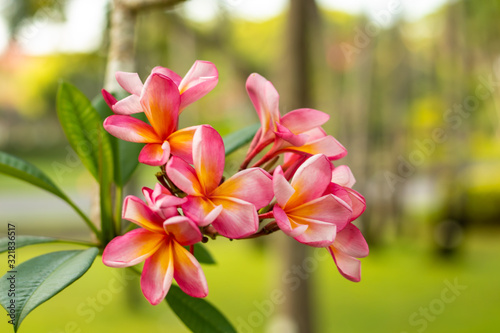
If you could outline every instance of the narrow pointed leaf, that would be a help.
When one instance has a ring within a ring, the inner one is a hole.
[[[86,96],[75,87],[63,81],[60,85],[57,97],[57,113],[61,124],[68,140],[70,144],[85,166],[98,182],[100,177],[99,171],[113,173],[112,158],[109,162],[100,160],[106,157],[108,150],[111,154],[112,148],[102,124],[101,118]],[[103,167],[102,171],[99,167]]]
[[[172,285],[166,297],[166,301],[175,313],[190,330],[195,333],[235,333],[237,332],[228,320],[212,305],[203,299],[191,297],[183,292],[179,287]]]
[[[225,149],[225,154],[226,156],[230,154],[251,141],[254,136],[262,124],[256,123],[232,133],[227,135],[223,138]]]
[[[57,242],[58,240],[54,238],[38,236],[31,236],[17,235],[15,238],[15,248],[17,249],[26,246],[44,243]],[[0,253],[6,252],[8,249],[8,242],[13,242],[6,237],[4,238],[0,238]]]
[[[16,294],[14,298],[9,298],[6,292],[0,293],[0,303],[7,311],[12,299],[15,299],[15,308],[14,331],[17,331],[21,323],[31,311],[64,289],[79,278],[89,269],[98,253],[98,248],[91,248],[87,250],[63,251],[50,253],[31,259],[17,266],[16,273],[8,273],[0,278],[0,290],[5,291],[10,288],[10,282],[8,279],[11,275],[15,275]]]
[[[0,172],[10,176],[24,181],[50,192],[63,199],[66,200],[66,196],[48,176],[36,167],[28,162],[3,152],[0,152]]]

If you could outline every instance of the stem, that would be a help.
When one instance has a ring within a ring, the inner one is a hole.
[[[91,229],[98,239],[101,239],[101,233],[92,222],[72,201],[72,200],[66,197],[66,201],[75,211],[84,221],[90,229]]]
[[[276,222],[277,221],[272,221],[264,227],[258,232],[254,234],[243,238],[238,238],[241,239],[251,239],[260,237],[268,235],[277,231],[281,229],[279,227]]]
[[[122,205],[123,187],[119,186],[116,186],[115,199],[115,235],[121,235],[121,225],[122,217],[121,219],[122,213],[121,215],[122,209]]]

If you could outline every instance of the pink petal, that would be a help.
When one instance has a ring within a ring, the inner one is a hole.
[[[140,102],[139,96],[135,95],[131,95],[117,102],[113,107],[113,111],[117,114],[128,115],[142,112],[144,111],[142,106]]]
[[[350,197],[345,187],[344,187],[332,182],[330,184],[325,192],[325,194],[331,194],[343,201],[352,209],[352,202]]]
[[[250,203],[234,198],[229,199],[225,198],[213,198],[212,200],[215,205],[222,205],[223,209],[216,219],[212,223],[213,227],[222,235],[228,238],[235,239],[248,236],[256,232],[259,226],[259,220],[255,206]]]
[[[187,199],[174,196],[164,187],[161,184],[157,183],[154,191],[146,187],[143,187],[142,191],[148,205],[152,210],[162,218],[166,219],[170,217],[178,215],[177,207],[183,204]]]
[[[303,109],[299,109],[289,112],[282,117],[280,121],[281,125],[287,128],[293,133],[297,134],[306,132],[322,125],[328,121],[330,117],[329,115],[323,112],[313,109],[309,109],[305,108]]]
[[[135,95],[140,96],[143,86],[142,82],[138,74],[136,73],[124,72],[120,72],[120,71],[115,73],[115,75],[116,79],[120,86],[128,92]]]
[[[173,241],[174,272],[174,278],[182,290],[187,294],[193,297],[206,297],[208,294],[208,285],[205,276],[199,263],[192,254],[180,245]]]
[[[350,256],[358,258],[362,258],[368,256],[369,252],[369,247],[360,230],[355,226],[351,222],[347,226],[338,233],[333,245],[337,250],[342,252]]]
[[[313,155],[318,154],[323,154],[327,156],[330,160],[334,160],[339,159],[347,155],[347,151],[336,139],[331,136],[325,136],[325,137],[312,141],[310,141],[303,145],[299,147],[287,147],[283,148],[283,151],[288,151],[293,152]]]
[[[174,273],[173,245],[173,241],[162,244],[155,254],[147,259],[143,268],[141,279],[141,288],[144,295],[149,302],[153,305],[157,305],[164,299],[171,285]]]
[[[306,134],[295,134],[289,130],[289,129],[284,126],[280,124],[277,124],[277,130],[275,131],[275,135],[280,138],[286,141],[290,144],[294,146],[300,146],[304,145],[307,141],[308,137]]]
[[[293,225],[287,215],[282,209],[282,208],[277,205],[275,205],[273,209],[273,214],[278,225],[281,230],[287,235],[294,238],[299,236],[303,234],[307,229],[309,225],[299,225],[295,223]]]
[[[361,265],[360,261],[342,252],[336,250],[334,246],[330,246],[328,249],[330,252],[336,264],[338,269],[342,276],[351,281],[355,282],[359,282],[361,279]]]
[[[251,168],[239,172],[227,180],[211,193],[211,197],[224,197],[235,198],[254,204],[258,210],[268,205],[274,196],[271,177],[267,172],[259,168]]]
[[[344,188],[347,192],[351,200],[351,204],[353,212],[351,217],[351,221],[355,220],[356,219],[365,211],[366,207],[366,202],[364,197],[356,191],[349,188]]]
[[[172,235],[178,243],[184,246],[191,245],[201,241],[202,239],[202,235],[199,228],[197,226],[192,220],[184,216],[175,216],[166,220],[163,224],[164,229],[166,233]]]
[[[102,259],[104,264],[111,267],[128,267],[133,266],[143,261],[155,253],[166,238],[164,234],[155,233],[145,229],[140,228],[131,231],[122,236],[119,236],[113,239],[104,249]]]
[[[332,166],[329,160],[323,155],[315,155],[306,160],[297,170],[291,181],[291,185],[296,191],[289,200],[286,205],[287,209],[300,205],[320,197],[323,194],[330,183],[332,170]]]
[[[208,199],[204,197],[198,196],[188,196],[186,202],[182,206],[185,215],[191,219],[200,226],[206,226],[213,222],[219,215],[222,210],[222,206],[216,206],[213,202]]]
[[[141,227],[157,233],[164,234],[163,224],[163,220],[148,207],[143,201],[136,197],[130,195],[125,198],[123,206],[123,211],[122,218],[129,221],[134,223]]]
[[[332,172],[332,182],[342,186],[351,188],[355,183],[356,181],[349,167],[345,165],[342,165],[335,167]]]
[[[222,138],[218,132],[210,126],[206,125],[201,125],[196,131],[193,138],[193,159],[194,167],[196,171],[197,177],[204,191],[204,193],[209,194],[218,187],[223,175],[225,159],[225,152]]]
[[[273,189],[277,200],[278,206],[285,207],[288,201],[292,196],[295,192],[295,190],[289,183],[284,176],[280,165],[275,170],[273,174]]]
[[[160,166],[166,164],[170,156],[170,147],[167,141],[162,144],[152,143],[146,144],[142,149],[139,155],[139,162],[145,164],[152,166]]]
[[[113,105],[117,103],[117,99],[110,93],[104,89],[102,89],[101,92],[103,96],[103,98],[111,110],[112,110]]]
[[[171,134],[168,138],[171,148],[171,155],[177,156],[181,158],[190,164],[193,164],[192,149],[193,137],[196,130],[199,126],[193,126],[191,127],[185,128],[177,131]]]
[[[193,167],[179,157],[173,156],[169,161],[166,168],[166,172],[168,176],[176,186],[184,192],[189,195],[199,195],[203,193],[203,190],[200,184],[195,171]]]
[[[106,131],[107,131],[112,135],[122,140],[141,143],[157,143],[162,142],[151,126],[131,116],[119,115],[113,115],[106,118],[103,125]]]
[[[161,74],[169,78],[178,86],[182,80],[182,77],[173,71],[167,68],[159,66],[158,66],[154,68],[153,69],[151,73],[152,74],[156,73]]]
[[[309,246],[318,247],[326,247],[333,244],[338,229],[337,229],[336,225],[319,221],[311,220],[304,219],[293,216],[287,215],[293,225],[302,226],[307,226],[307,229],[301,234],[293,238],[301,243]]]
[[[333,195],[329,194],[316,199],[299,206],[289,209],[285,209],[288,216],[296,221],[299,219],[307,220],[312,222],[314,221],[336,225],[338,230],[340,230],[344,228],[350,220],[352,211],[348,204]]]
[[[279,95],[272,83],[257,73],[253,73],[248,78],[246,84],[246,88],[249,96],[256,110],[262,125],[262,134],[261,141],[273,136],[274,124],[279,121],[280,117],[279,110]]]
[[[157,73],[154,73],[149,76],[145,83],[140,99],[141,104],[143,105],[144,111],[150,123],[160,138],[166,139],[169,135],[177,130],[178,119],[180,98],[179,92],[177,86],[172,80],[167,77]]]
[[[181,94],[181,103],[180,108],[181,110],[190,104],[204,96],[216,86],[218,82],[218,73],[217,69],[213,63],[206,61],[201,61],[197,60],[190,69],[179,85],[179,90]]]

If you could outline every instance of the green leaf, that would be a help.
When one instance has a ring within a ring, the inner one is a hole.
[[[35,166],[23,160],[3,152],[0,152],[0,172],[10,176],[24,181],[50,192],[67,201],[67,196],[59,189],[51,179]]]
[[[72,85],[64,82],[63,81],[60,85],[57,97],[57,113],[62,127],[71,146],[80,158],[82,162],[98,182],[100,178],[100,167],[105,168],[101,171],[113,173],[112,165],[107,161],[101,161],[100,159],[105,157],[103,152],[112,151],[109,140],[103,127],[101,118],[85,95]]]
[[[223,139],[225,147],[225,154],[226,156],[230,154],[246,144],[251,141],[260,127],[260,123],[255,124],[251,125],[242,129],[227,135]]]
[[[119,186],[124,186],[130,179],[133,173],[139,164],[138,159],[139,154],[144,145],[142,144],[124,141],[107,134],[112,145],[113,149],[115,170],[114,173],[114,181]],[[102,122],[109,116],[114,114],[105,101],[101,94],[93,100],[92,104],[100,115]],[[137,115],[130,115],[134,117],[145,121],[145,114],[139,114]],[[127,96],[119,96],[123,98]]]
[[[16,249],[19,248],[26,246],[44,243],[56,242],[58,240],[54,238],[38,236],[28,236],[19,235],[15,236],[15,245]],[[13,242],[6,237],[4,238],[0,238],[0,253],[6,252],[8,249],[8,242]]]
[[[14,304],[15,306],[14,331],[17,331],[21,323],[31,311],[64,289],[79,278],[89,269],[98,253],[98,248],[91,248],[87,250],[63,251],[50,253],[33,258],[19,265],[16,270],[16,273],[7,272],[0,280],[0,289],[2,292],[0,295],[0,304],[10,313],[9,305]],[[11,281],[8,277],[15,276],[15,297],[9,297],[6,291],[10,289]],[[12,299],[16,303],[11,303]]]
[[[198,262],[206,264],[216,264],[216,263],[212,256],[203,244],[197,242],[194,246],[194,255]],[[185,248],[189,251],[190,246],[185,246]]]
[[[236,333],[236,331],[229,321],[212,305],[203,299],[191,297],[183,292],[179,287],[172,285],[166,297],[166,301],[175,313],[190,330],[195,333]]]

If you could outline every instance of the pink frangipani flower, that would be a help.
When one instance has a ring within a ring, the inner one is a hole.
[[[355,258],[362,258],[368,256],[369,252],[368,244],[358,228],[351,223],[349,223],[338,233],[334,242],[328,249],[334,260],[340,273],[349,280],[355,282],[359,282],[361,278],[361,261]]]
[[[247,91],[260,119],[261,127],[255,136],[250,146],[244,166],[267,145],[273,143],[272,149],[255,165],[259,165],[279,154],[288,151],[312,155],[323,154],[332,159],[337,159],[345,156],[347,152],[343,146],[331,136],[326,135],[320,126],[329,120],[329,115],[317,110],[304,108],[291,111],[281,117],[279,111],[279,95],[272,83],[255,72],[248,77],[246,85]]]
[[[159,304],[165,297],[174,278],[182,290],[189,295],[195,297],[205,297],[209,293],[206,279],[200,265],[193,255],[183,247],[200,242],[203,236],[195,223],[185,216],[173,215],[166,218],[161,217],[138,198],[133,196],[129,196],[124,200],[123,218],[136,224],[141,227],[113,239],[105,248],[103,254],[103,264],[112,267],[129,267],[145,261],[141,277],[141,289],[147,300],[153,305]]]
[[[155,186],[154,190],[147,187],[143,187],[142,190],[144,196],[147,204],[151,210],[161,217],[165,219],[169,216],[177,215],[177,208],[186,202],[187,198],[180,198],[172,195],[170,191],[160,184],[158,182]]]
[[[318,154],[307,159],[297,170],[290,183],[286,179],[280,166],[275,169],[273,176],[273,187],[277,202],[273,209],[273,214],[280,229],[286,234],[304,244],[317,247],[325,247],[333,244],[337,232],[343,228],[349,222],[352,212],[348,204],[338,197],[332,194],[323,194],[331,182],[332,168],[331,164],[325,155]]]
[[[165,165],[171,154],[182,158],[190,162],[192,161],[191,145],[196,126],[177,130],[180,101],[179,91],[175,83],[169,78],[159,73],[153,73],[146,81],[140,95],[139,101],[150,124],[144,122],[129,115],[111,115],[104,122],[104,127],[109,133],[118,138],[126,141],[142,143],[146,144],[139,154],[139,162],[153,166]]]
[[[183,111],[185,107],[204,96],[214,88],[218,82],[218,70],[212,62],[196,60],[183,79],[170,69],[158,66],[153,69],[150,76],[156,74],[161,74],[171,79],[176,85],[180,95],[179,113]],[[131,95],[119,101],[116,100],[110,93],[105,90],[102,91],[105,100],[112,110],[117,114],[129,115],[135,113],[144,112],[140,102],[140,98],[143,88],[143,84],[137,73],[121,72],[115,74],[117,80],[121,87],[131,94]]]
[[[256,210],[268,205],[273,196],[271,177],[267,172],[259,168],[252,168],[239,172],[221,184],[224,168],[225,155],[223,140],[217,131],[208,125],[202,125],[196,131],[193,138],[193,160],[194,168],[183,160],[174,156],[169,162],[166,169],[168,176],[177,187],[188,194],[187,201],[182,206],[185,215],[195,221],[200,226],[206,226],[210,224],[222,235],[232,239],[245,237],[254,233],[258,230],[259,220]]]

